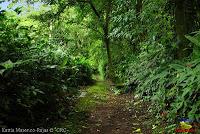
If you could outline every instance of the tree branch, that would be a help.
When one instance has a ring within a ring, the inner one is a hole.
[[[92,1],[93,0],[77,0],[77,2],[88,3],[97,17],[100,19],[101,19],[101,17],[95,6]]]
[[[96,16],[100,19],[101,19],[101,17],[94,5],[92,1],[90,0],[89,1],[89,3]]]

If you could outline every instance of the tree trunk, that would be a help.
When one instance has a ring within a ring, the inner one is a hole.
[[[134,37],[132,36],[130,40],[130,46],[132,49],[134,53],[138,53],[138,49],[139,50],[137,45],[143,40],[141,40],[143,33],[139,33],[137,37]],[[141,22],[140,15],[142,11],[143,1],[144,0],[136,0],[135,10],[136,14],[137,23],[143,25],[142,20]],[[133,39],[135,38],[135,40]]]
[[[102,15],[98,12],[95,6],[92,1],[93,0],[88,0],[87,3],[88,1],[93,11],[97,17],[100,24],[102,28],[104,33],[103,36],[103,42],[106,48],[108,63],[108,77],[111,78],[112,78],[112,73],[113,75],[112,71],[113,67],[112,66],[112,58],[110,49],[110,45],[109,30],[110,16],[112,5],[112,0],[107,0],[107,2],[105,8],[105,20],[104,18],[104,14]],[[85,0],[84,2],[86,2]]]
[[[112,58],[110,49],[110,45],[109,30],[110,16],[111,10],[112,0],[108,0],[108,2],[106,6],[105,22],[103,28],[104,34],[103,41],[104,39],[104,44],[106,48],[108,63],[108,78],[112,78],[113,71],[112,62]]]
[[[177,59],[181,59],[190,55],[192,51],[190,50],[192,50],[187,39],[186,40],[185,35],[193,31],[194,30],[195,14],[194,4],[194,0],[176,0],[175,17],[175,25],[177,37],[177,45],[178,49],[177,50],[176,57]]]
[[[135,6],[136,10],[136,14],[137,20],[142,10],[142,0],[137,0],[136,3],[136,8]]]
[[[108,63],[108,78],[112,78],[112,72],[113,74],[112,69],[113,69],[112,64],[112,58],[110,48],[110,40],[108,36],[108,34],[106,31],[104,34],[104,43],[106,48]]]

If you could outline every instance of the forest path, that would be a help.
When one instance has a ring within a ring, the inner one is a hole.
[[[88,111],[88,117],[84,126],[82,126],[82,130],[81,133],[84,134],[134,134],[136,133],[151,134],[152,124],[150,117],[149,119],[150,116],[147,111],[148,111],[148,105],[143,102],[143,101],[135,99],[133,94],[127,94],[117,95],[112,92],[111,93],[110,87],[108,82],[100,81],[98,81],[95,85],[87,88],[85,90],[82,94],[80,101],[78,105],[79,110]]]

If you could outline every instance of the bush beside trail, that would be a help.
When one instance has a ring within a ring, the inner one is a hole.
[[[15,15],[6,12],[0,14],[0,36],[0,87],[0,127],[25,127],[23,128],[32,127],[48,127],[54,124],[58,119],[65,119],[72,108],[79,92],[80,86],[91,84],[93,82],[91,77],[92,73],[91,67],[86,63],[80,62],[79,59],[69,55],[67,51],[61,46],[53,44],[49,44],[48,35],[42,34],[40,30],[33,27],[35,26],[24,26],[20,24],[22,20]],[[38,38],[36,34],[42,35]]]

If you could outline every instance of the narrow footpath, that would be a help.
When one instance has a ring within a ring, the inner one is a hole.
[[[82,128],[81,134],[132,134],[136,133],[151,134],[152,132],[152,123],[150,117],[150,116],[147,111],[148,111],[148,104],[146,104],[142,101],[137,99],[132,95],[134,94],[127,94],[117,95],[112,92],[108,83],[104,82],[98,82],[93,86],[88,88],[83,92],[83,96],[80,100],[79,108],[84,106],[84,102],[86,107],[85,107],[81,109],[89,112],[88,117],[85,124]],[[89,102],[85,101],[87,100],[91,102]]]

